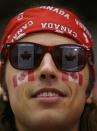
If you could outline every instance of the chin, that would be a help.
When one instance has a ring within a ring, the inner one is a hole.
[[[43,110],[32,111],[32,112],[30,111],[29,113],[25,112],[28,113],[23,115],[25,115],[23,120],[23,118],[20,118],[21,123],[29,129],[27,130],[40,131],[61,131],[66,129],[67,130],[71,130],[69,129],[71,124],[72,125],[73,125],[77,122],[74,120],[75,114],[74,116],[67,112],[63,110],[53,109],[47,109]]]
[[[46,110],[45,111],[36,113],[35,115],[35,112],[32,116],[32,119],[29,120],[31,120],[30,123],[33,128],[34,126],[34,129],[34,130],[38,130],[39,129],[35,129],[36,128],[42,129],[39,131],[47,131],[48,128],[49,131],[53,131],[58,129],[58,127],[60,131],[61,130],[64,128],[64,130],[66,126],[69,125],[68,117],[63,115],[62,111],[61,113],[57,111],[56,113],[56,111]]]

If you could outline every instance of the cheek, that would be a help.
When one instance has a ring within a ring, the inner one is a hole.
[[[33,81],[35,80],[34,73],[35,72],[29,71],[21,71],[17,73],[13,76],[12,81],[13,79],[13,84],[16,89],[17,86],[21,86],[20,85],[28,82]]]
[[[68,81],[73,82],[80,85],[81,87],[83,83],[83,75],[78,72],[71,73],[69,72],[70,73],[64,72],[66,73],[62,73],[62,81]]]

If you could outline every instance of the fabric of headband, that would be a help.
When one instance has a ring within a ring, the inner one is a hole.
[[[21,13],[16,16],[11,20],[6,28],[1,44],[1,51],[6,44],[7,43],[13,43],[16,41],[17,41],[25,36],[29,33],[37,32],[41,31],[42,33],[43,31],[54,32],[60,34],[64,36],[64,35],[69,37],[75,40],[80,44],[87,48],[91,48],[93,45],[93,41],[91,35],[87,29],[82,23],[78,17],[76,15],[69,11],[65,9],[62,9],[49,6],[39,6],[41,7],[37,7],[28,9]]]

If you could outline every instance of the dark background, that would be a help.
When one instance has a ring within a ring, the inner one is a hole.
[[[94,40],[94,51],[96,55],[95,55],[96,71],[97,69],[97,43],[96,45],[97,41],[97,7],[96,0],[48,0],[49,5],[53,3],[59,5],[70,5],[74,7],[75,8],[77,8],[78,12],[82,12],[81,13],[84,17],[88,24],[87,24],[89,29],[91,32],[93,36]],[[10,18],[12,17],[19,12],[28,7],[31,6],[37,5],[39,3],[43,3],[43,5],[45,4],[47,0],[0,0],[0,38],[1,38],[4,31],[5,26]]]
[[[79,9],[80,10],[85,13],[83,14],[89,19],[87,20],[91,20],[95,22],[96,19],[97,21],[97,7],[96,0],[48,0],[50,4],[51,3],[56,3],[54,2],[61,4],[61,5],[64,4],[69,4],[77,6]],[[13,14],[17,11],[18,11],[23,8],[30,5],[36,5],[40,1],[44,3],[47,1],[45,0],[35,0],[37,1],[33,0],[0,0],[0,16],[1,18],[10,15],[8,14]]]

